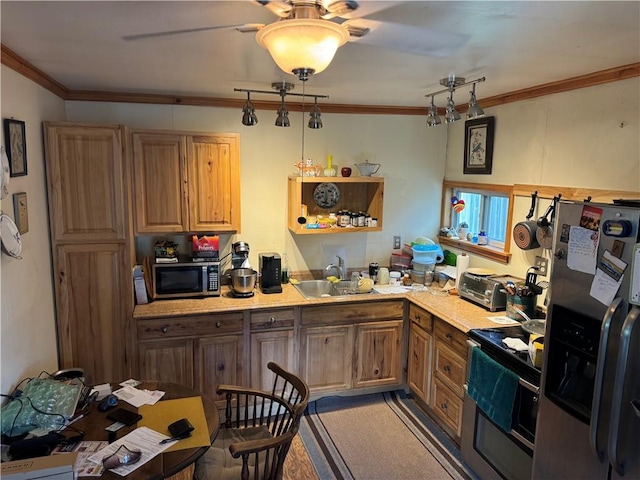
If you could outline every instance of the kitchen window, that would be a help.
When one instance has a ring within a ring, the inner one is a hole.
[[[513,202],[512,186],[458,182],[445,182],[443,183],[442,216],[442,225],[456,229],[463,222],[468,223],[468,232],[476,236],[483,230],[487,236],[487,245],[479,245],[468,241],[464,238],[451,238],[440,235],[440,243],[448,245],[505,263],[509,260],[510,237]],[[451,199],[454,196],[464,201],[465,207],[461,212],[455,212],[451,205]]]

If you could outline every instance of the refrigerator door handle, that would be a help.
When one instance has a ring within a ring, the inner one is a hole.
[[[611,465],[620,476],[624,475],[628,465],[630,458],[622,458],[618,453],[618,446],[620,430],[620,425],[622,420],[622,413],[624,398],[624,390],[627,373],[629,354],[634,327],[640,317],[640,308],[634,307],[627,316],[622,328],[622,332],[620,336],[620,345],[617,363],[612,405],[611,419],[609,435],[608,452]],[[637,445],[626,445],[625,448],[633,450],[637,456]]]
[[[611,304],[604,315],[601,330],[601,334],[598,352],[596,374],[594,382],[594,392],[589,430],[589,438],[591,449],[601,463],[605,461],[605,452],[606,446],[598,445],[598,428],[600,419],[603,383],[608,341],[612,323],[616,312],[623,302],[623,298],[617,297]]]

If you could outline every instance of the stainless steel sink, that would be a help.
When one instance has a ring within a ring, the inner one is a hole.
[[[332,297],[346,296],[355,294],[362,295],[363,293],[353,291],[351,287],[351,282],[347,280],[334,283],[327,280],[304,280],[293,284],[294,287],[307,299],[313,298]],[[373,289],[370,293],[376,293]]]

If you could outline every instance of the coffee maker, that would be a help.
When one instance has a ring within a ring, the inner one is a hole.
[[[282,292],[281,279],[281,258],[279,254],[275,253],[260,253],[259,258],[260,284],[262,292],[266,294]]]

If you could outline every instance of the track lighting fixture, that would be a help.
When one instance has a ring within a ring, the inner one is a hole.
[[[442,93],[448,93],[447,101],[444,120],[447,124],[455,122],[461,119],[461,115],[456,109],[454,98],[454,93],[457,88],[466,85],[472,84],[472,90],[470,94],[469,106],[467,112],[467,118],[476,118],[484,115],[484,111],[478,104],[475,92],[476,83],[484,82],[486,78],[482,77],[471,81],[465,82],[465,78],[450,75],[449,77],[440,80],[440,84],[446,87],[446,89],[427,94],[426,97],[431,97],[431,102],[428,108],[427,124],[428,128],[442,123],[437,111],[434,101],[435,96]]]
[[[250,92],[247,92],[247,100],[243,108],[242,124],[246,126],[252,126],[257,124],[258,122],[254,107],[250,100]]]
[[[318,129],[323,127],[320,110],[317,104],[317,98],[314,99],[314,104],[310,112],[310,118],[308,123],[308,127],[312,129]]]
[[[322,128],[321,113],[317,102],[318,98],[329,98],[328,95],[302,94],[292,93],[291,91],[294,87],[293,83],[285,82],[274,82],[271,86],[276,91],[271,91],[235,88],[234,91],[247,93],[247,99],[243,107],[242,124],[246,126],[253,126],[257,124],[258,120],[255,112],[255,108],[250,99],[250,93],[267,94],[273,94],[281,96],[281,101],[277,109],[277,116],[275,121],[275,125],[281,127],[290,127],[289,111],[285,103],[285,97],[289,95],[303,97],[302,106],[302,110],[304,113],[304,97],[312,97],[314,100],[314,104],[310,111],[310,119],[308,123],[308,127],[314,129]]]

